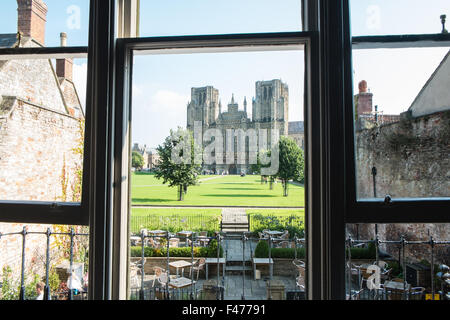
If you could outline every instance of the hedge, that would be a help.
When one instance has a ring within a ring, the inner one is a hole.
[[[212,258],[217,257],[217,240],[212,239],[207,247],[193,247],[194,257],[208,257]],[[169,257],[191,257],[192,253],[192,247],[170,247],[169,250]],[[167,247],[160,248],[144,247],[144,257],[167,257]],[[142,257],[142,246],[132,246],[130,249],[130,257]],[[223,247],[220,247],[220,251],[219,256],[223,258]]]
[[[306,255],[305,252],[305,248],[272,248],[270,254],[271,252],[271,258],[290,259],[304,259]],[[269,258],[269,244],[265,241],[259,241],[255,249],[255,255],[254,253],[255,258]],[[297,250],[297,257],[295,257],[295,250]]]

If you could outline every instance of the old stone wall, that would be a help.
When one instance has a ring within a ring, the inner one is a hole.
[[[357,198],[374,198],[374,186],[372,168],[376,167],[375,187],[377,198],[384,198],[386,194],[394,198],[445,197],[450,196],[450,111],[409,119],[403,119],[398,122],[356,132],[357,186]],[[435,240],[450,240],[450,224],[387,224],[378,226],[380,240],[399,240],[402,234],[408,240],[429,240],[431,235]],[[430,246],[420,245],[408,247],[407,255],[412,259],[419,260],[425,259],[430,261]],[[360,238],[374,238],[374,225],[359,225]],[[450,255],[450,246],[442,246],[437,248],[437,254],[442,261],[449,261]],[[398,255],[398,249],[393,245],[383,247],[391,254]],[[356,231],[354,226],[350,229],[354,238]]]
[[[11,106],[4,112],[0,112],[0,200],[48,201],[72,201],[74,193],[72,186],[78,183],[76,174],[76,170],[81,167],[82,161],[81,155],[74,153],[80,138],[80,120],[76,118],[15,98],[9,98]],[[15,275],[20,274],[22,250],[22,235],[6,236],[0,238],[0,270],[5,266],[11,266]],[[29,235],[26,239],[26,268],[31,272],[38,267],[37,260],[39,256],[43,256],[46,243],[46,237],[42,235]],[[1,223],[0,228],[0,233],[21,232],[24,225]],[[43,225],[29,226],[29,231],[45,232],[49,226]]]

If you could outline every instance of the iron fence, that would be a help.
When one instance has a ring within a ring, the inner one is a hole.
[[[51,239],[52,237],[61,236],[69,237],[70,241],[69,254],[69,270],[71,274],[70,278],[70,282],[74,279],[73,269],[74,263],[74,242],[76,237],[88,237],[90,234],[80,233],[75,233],[72,227],[69,232],[52,232],[51,228],[49,228],[44,232],[28,231],[28,227],[24,226],[21,232],[0,233],[0,241],[11,236],[22,236],[20,279],[19,300],[26,300],[32,297],[27,297],[25,291],[26,268],[25,264],[26,258],[26,251],[27,237],[33,235],[41,235],[46,237],[46,247],[45,274],[43,300],[48,300],[57,299],[78,300],[87,298],[87,282],[84,287],[80,289],[72,287],[72,283],[68,283],[67,284],[68,288],[55,291],[52,296],[49,280],[50,281]],[[80,283],[83,279],[79,279]]]
[[[364,299],[387,300],[423,300],[427,298],[427,292],[429,295],[428,300],[450,300],[450,268],[444,264],[436,265],[435,252],[437,246],[441,246],[450,245],[450,240],[436,240],[431,236],[428,241],[408,241],[403,235],[397,240],[380,240],[377,234],[376,239],[368,240],[355,240],[349,237],[346,241],[346,249],[347,257],[346,272],[347,290],[346,297],[350,300]],[[430,287],[411,287],[411,283],[408,283],[407,274],[408,260],[406,256],[406,247],[415,245],[429,246],[431,259],[429,266],[429,271]],[[373,263],[362,265],[357,265],[352,262],[352,248],[367,246],[370,244],[374,245],[375,249],[375,255]],[[395,245],[400,247],[400,255],[399,260],[390,258],[385,260],[380,259],[380,244]],[[394,278],[391,274],[392,268],[389,268],[389,262],[398,261],[401,270],[401,274]],[[441,290],[436,293],[436,282],[438,282]],[[351,279],[357,277],[357,281],[356,286]],[[386,282],[381,283],[382,279]]]

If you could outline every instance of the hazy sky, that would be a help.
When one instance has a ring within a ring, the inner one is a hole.
[[[138,57],[135,64],[133,107],[133,140],[154,147],[161,142],[161,138],[167,135],[170,128],[186,124],[186,106],[190,98],[190,87],[212,85],[219,90],[224,110],[233,92],[242,109],[242,99],[246,95],[250,109],[256,81],[280,78],[290,86],[290,120],[303,120],[303,52],[288,51],[283,52],[175,55]],[[301,11],[300,0],[231,0],[223,1],[201,0],[141,0],[141,36],[148,36],[295,31],[301,31]],[[367,80],[370,91],[374,94],[374,101],[385,114],[397,114],[407,110],[425,83],[442,60],[450,48],[433,48],[429,49],[354,50],[354,86],[356,94],[359,80]],[[440,33],[442,26],[439,18],[441,14],[448,14],[447,29],[450,29],[450,0],[352,0],[352,35]],[[46,0],[49,9],[47,19],[46,46],[59,46],[59,33],[65,31],[68,35],[68,45],[85,46],[88,42],[88,0]],[[15,33],[17,29],[17,0],[2,0],[2,9],[0,13],[0,33]],[[75,60],[74,80],[78,86],[82,100],[85,96],[86,60]]]

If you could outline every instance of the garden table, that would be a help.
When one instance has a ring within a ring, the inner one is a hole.
[[[150,230],[149,229],[148,234],[151,234],[153,236],[165,236],[167,232],[162,230]]]
[[[179,278],[175,279],[171,279],[169,283],[169,286],[177,290],[191,286],[191,285],[196,283],[190,279],[182,277]],[[178,291],[177,294],[178,296]]]
[[[182,277],[184,274],[184,268],[187,267],[192,266],[192,263],[187,261],[182,260],[178,260],[178,261],[171,262],[170,261],[169,266],[176,268],[176,272],[177,278],[179,275],[179,268],[183,269],[182,270]]]
[[[274,231],[271,230],[263,232],[272,236],[279,236],[283,234],[284,234],[284,232],[273,230]]]
[[[181,232],[177,232],[177,235],[181,236],[187,239],[188,238],[194,233],[191,231],[179,231]],[[186,247],[187,245],[187,240],[185,245]]]

